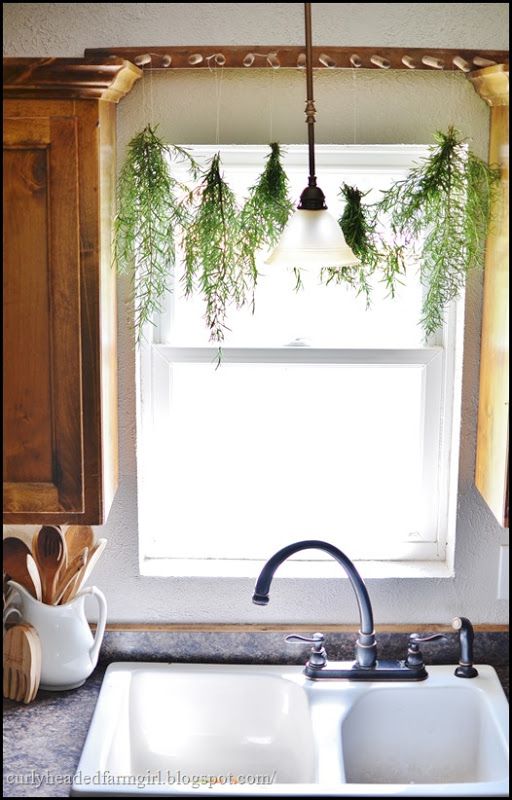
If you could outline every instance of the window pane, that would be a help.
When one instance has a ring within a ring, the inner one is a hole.
[[[304,538],[321,538],[349,548],[352,557],[386,554],[386,543],[408,541],[410,535],[430,536],[422,516],[423,366],[223,364],[217,371],[209,364],[172,364],[170,418],[167,433],[159,432],[155,464],[155,496],[165,497],[168,514],[167,536],[160,531],[147,555],[175,557],[263,559],[279,547]]]
[[[292,272],[264,265],[266,253],[262,253],[259,262],[260,278],[256,288],[254,316],[249,307],[229,309],[225,346],[242,347],[281,347],[297,340],[314,347],[400,348],[424,346],[424,336],[419,322],[421,318],[422,290],[415,263],[409,263],[407,277],[394,300],[386,299],[386,289],[380,280],[373,279],[372,308],[366,311],[365,295],[356,296],[356,289],[345,285],[321,286],[317,272],[303,273],[305,289],[294,292],[295,278]],[[333,165],[333,146],[317,146],[318,180],[326,196],[330,212],[338,219],[344,206],[338,195],[343,181],[369,193],[366,199],[370,203],[379,199],[380,191],[407,173],[405,166],[370,167],[362,159],[372,153],[372,147],[366,148],[358,166],[356,155],[349,167]],[[183,271],[180,257],[176,271],[177,279],[173,293],[169,297],[169,324],[160,340],[176,346],[207,346],[209,335],[204,320],[204,303],[200,296],[184,299],[181,278]],[[266,153],[264,149],[242,166],[243,148],[221,148],[225,177],[241,202],[261,172]],[[307,157],[304,148],[288,146],[284,164],[291,182],[291,197],[297,200],[307,181]],[[338,148],[346,154],[348,148]]]

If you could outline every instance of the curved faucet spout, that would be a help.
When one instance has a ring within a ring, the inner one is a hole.
[[[363,668],[370,668],[375,665],[377,652],[371,603],[366,587],[360,575],[351,560],[338,548],[328,543],[318,540],[306,540],[286,546],[274,554],[264,566],[257,580],[252,600],[255,604],[266,605],[269,601],[269,590],[276,569],[288,558],[298,552],[307,549],[318,549],[328,553],[341,565],[347,574],[357,599],[360,619],[360,628],[359,635],[356,645],[356,663]]]

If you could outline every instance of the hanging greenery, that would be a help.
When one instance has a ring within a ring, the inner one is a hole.
[[[359,260],[359,264],[354,267],[344,268],[328,268],[324,272],[326,286],[333,281],[337,283],[347,282],[357,287],[357,293],[365,295],[367,308],[369,307],[371,290],[369,279],[376,269],[379,259],[377,228],[377,221],[369,206],[362,203],[362,199],[369,193],[362,193],[358,188],[343,183],[340,192],[341,197],[345,200],[345,204],[342,215],[338,221],[347,243]]]
[[[346,242],[351,248],[362,264],[373,270],[378,262],[378,249],[376,241],[376,228],[377,224],[375,216],[371,211],[370,207],[362,203],[362,199],[369,193],[362,193],[357,187],[349,186],[343,182],[339,195],[346,200],[342,215],[339,220]]]
[[[176,161],[185,161],[194,177],[197,173],[196,164],[187,151],[179,147],[165,144],[156,134],[156,129],[148,125],[128,144],[128,154],[121,170],[117,188],[117,215],[114,222],[114,260],[118,271],[129,273],[132,283],[134,310],[134,323],[137,339],[141,335],[143,327],[160,307],[161,299],[168,287],[168,279],[175,260],[176,235],[179,227],[187,227],[190,219],[189,208],[190,190],[174,178],[169,170],[168,157]]]
[[[345,202],[343,212],[338,221],[347,243],[359,260],[359,264],[353,267],[326,268],[321,271],[321,280],[327,285],[332,282],[339,284],[347,283],[356,288],[358,294],[364,294],[366,301],[366,308],[370,307],[372,285],[369,280],[378,270],[383,275],[380,279],[387,287],[389,296],[394,297],[397,284],[405,269],[404,248],[385,240],[378,222],[375,205],[365,204],[362,199],[370,192],[363,192],[356,187],[343,183],[339,193]]]
[[[239,307],[245,303],[249,286],[254,278],[252,263],[248,263],[241,246],[242,234],[240,215],[234,195],[222,176],[220,168],[220,154],[216,153],[211,160],[208,170],[204,173],[200,191],[200,202],[185,232],[185,294],[190,296],[197,288],[206,300],[205,319],[210,332],[210,340],[221,344],[225,336],[227,307],[232,303]]]
[[[459,131],[451,126],[446,133],[437,132],[428,157],[410,171],[408,175],[385,192],[383,198],[376,206],[376,213],[389,215],[392,231],[399,247],[410,247],[414,249],[417,242],[421,242],[419,257],[422,282],[426,289],[421,321],[427,337],[442,326],[447,304],[458,295],[464,284],[468,271],[481,263],[493,200],[499,179],[499,170],[488,165],[467,149],[466,142]]]
[[[289,180],[282,166],[282,152],[278,143],[270,143],[271,152],[268,156],[265,168],[255,184],[249,189],[249,196],[242,209],[240,219],[242,234],[242,254],[245,260],[249,263],[254,287],[257,281],[258,275],[256,264],[256,254],[264,247],[271,247],[276,244],[283,229],[287,222],[293,207],[288,195]]]
[[[164,144],[150,124],[130,142],[118,185],[118,214],[115,220],[115,262],[120,271],[127,271],[132,278],[136,335],[159,307],[175,260],[176,241],[183,235],[185,259],[184,293],[200,292],[206,303],[205,317],[212,342],[223,343],[229,305],[243,306],[251,296],[254,310],[254,292],[258,277],[256,254],[264,247],[275,246],[293,208],[288,195],[288,179],[282,165],[282,152],[279,145],[272,142],[264,169],[240,211],[234,195],[222,175],[219,152],[213,157],[195,193],[172,176],[172,162],[185,161],[192,176],[197,178],[197,166],[186,149]],[[350,284],[370,302],[372,278],[379,276],[392,298],[405,273],[405,254],[418,257],[425,296],[421,321],[427,337],[442,325],[446,306],[460,291],[469,270],[480,263],[499,177],[499,170],[484,163],[467,148],[465,139],[453,126],[445,133],[437,132],[429,154],[403,179],[393,184],[376,204],[365,204],[365,192],[343,183],[340,193],[346,202],[339,222],[346,240],[361,263],[354,267],[321,269],[321,281]],[[302,288],[301,271],[295,270],[296,290]]]

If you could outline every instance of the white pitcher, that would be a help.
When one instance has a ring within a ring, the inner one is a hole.
[[[24,621],[32,625],[37,631],[41,642],[42,660],[40,688],[52,691],[66,690],[79,687],[93,671],[97,663],[106,623],[107,607],[104,594],[95,586],[85,588],[69,602],[61,605],[45,604],[35,599],[24,587],[13,581],[8,582],[20,595],[19,610]],[[99,617],[94,638],[85,615],[85,598],[90,595],[96,597],[99,605]]]

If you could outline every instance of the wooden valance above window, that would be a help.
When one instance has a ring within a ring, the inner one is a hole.
[[[270,46],[192,45],[188,46],[128,47],[89,49],[85,50],[86,58],[105,58],[110,57],[126,59],[146,70],[174,69],[205,69],[217,67],[232,68],[300,68],[305,66],[305,51],[303,46],[275,45]],[[508,51],[489,50],[369,47],[324,46],[312,47],[314,67],[327,69],[346,68],[420,70],[459,70],[466,72],[497,64],[508,64]]]

